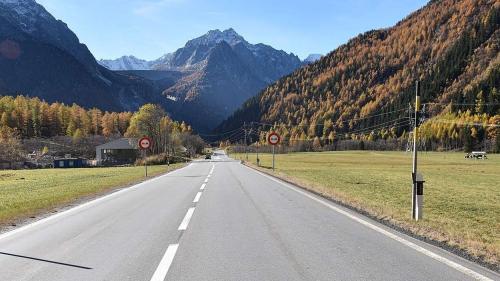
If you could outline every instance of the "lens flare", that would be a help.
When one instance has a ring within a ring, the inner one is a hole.
[[[18,58],[21,54],[21,50],[20,45],[16,42],[8,39],[3,41],[0,44],[0,56],[7,59],[14,60]]]

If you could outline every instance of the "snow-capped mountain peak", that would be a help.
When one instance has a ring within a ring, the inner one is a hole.
[[[187,42],[186,47],[198,46],[203,45],[215,45],[223,41],[227,42],[227,43],[232,46],[242,42],[247,44],[246,40],[233,29],[231,28],[221,31],[217,29],[211,30],[204,35],[200,37],[194,39]]]
[[[113,60],[100,60],[99,63],[100,64],[105,67],[111,70],[150,70],[151,68],[151,63],[147,61],[140,59],[130,55],[131,56],[124,56],[120,58]]]
[[[16,23],[24,32],[31,33],[37,30],[36,24],[43,20],[55,20],[42,6],[38,4],[33,0],[0,0],[0,15],[4,16],[7,20],[8,18],[11,23]]]
[[[204,35],[189,41],[181,48],[174,52],[165,55],[156,60],[148,62],[132,57],[125,57],[115,60],[102,60],[98,63],[112,70],[162,70],[188,72],[196,71],[200,71],[206,67],[209,61],[219,61],[213,53],[218,52],[219,58],[224,56],[219,53],[223,53],[236,56],[240,62],[250,69],[254,71],[254,75],[266,83],[270,83],[282,76],[289,73],[298,67],[301,63],[300,59],[293,54],[289,54],[280,50],[276,50],[270,46],[263,44],[250,44],[240,35],[234,29],[230,28],[224,31],[216,30],[209,31]]]

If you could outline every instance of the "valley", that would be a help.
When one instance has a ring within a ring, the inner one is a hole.
[[[0,0],[0,280],[52,281],[57,280],[398,280],[500,280],[500,156],[500,0],[312,1],[190,1],[136,0],[132,1]]]

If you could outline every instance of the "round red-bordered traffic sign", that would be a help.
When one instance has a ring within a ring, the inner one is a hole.
[[[278,145],[280,143],[281,139],[280,135],[274,132],[273,131],[270,135],[269,133],[268,139],[268,143],[271,145]]]
[[[145,150],[151,148],[152,144],[152,140],[148,137],[144,137],[139,140],[138,145],[141,149]]]

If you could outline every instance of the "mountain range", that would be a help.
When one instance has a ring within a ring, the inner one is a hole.
[[[225,119],[215,132],[222,132],[240,127],[245,121],[280,125],[284,134],[297,139],[320,137],[329,138],[334,135],[391,124],[394,132],[399,135],[410,129],[407,123],[397,123],[407,115],[407,109],[413,98],[415,80],[421,80],[424,103],[428,103],[427,111],[434,116],[446,112],[463,112],[467,110],[475,114],[498,115],[500,72],[500,30],[500,3],[494,0],[451,0],[431,1],[423,8],[413,13],[390,28],[369,31],[356,37],[325,56],[312,55],[303,62],[295,55],[264,44],[251,44],[233,29],[210,31],[204,35],[187,42],[185,46],[154,61],[146,61],[131,56],[112,61],[97,61],[88,49],[62,21],[57,20],[33,0],[0,0],[0,95],[22,94],[43,99],[49,102],[77,103],[87,108],[96,107],[105,110],[135,110],[144,103],[161,104],[174,119],[186,121],[200,132],[208,132]]]
[[[296,56],[263,44],[251,44],[232,29],[222,31],[213,30],[204,35],[187,42],[185,46],[154,61],[145,61],[129,56],[116,61],[97,61],[88,49],[67,26],[64,22],[57,20],[40,5],[33,0],[0,0],[0,95],[14,95],[21,94],[40,98],[50,102],[76,103],[87,108],[96,107],[105,110],[124,111],[132,111],[146,103],[156,103],[162,105],[174,119],[186,121],[199,131],[208,132],[227,117],[247,99],[257,94],[269,84],[303,66],[303,62]]]
[[[155,81],[161,81],[163,89],[162,95],[168,99],[168,110],[174,117],[185,121],[202,131],[209,131],[231,114],[249,98],[253,97],[261,90],[281,77],[290,73],[305,64],[296,55],[287,53],[264,44],[252,44],[247,41],[233,29],[221,30],[212,30],[204,35],[189,41],[184,46],[173,53],[169,53],[154,61],[145,61],[132,56],[125,56],[116,60],[101,60],[100,64],[110,69],[150,79],[148,71],[153,71],[157,74]],[[162,73],[166,75],[163,77],[157,75]],[[173,72],[178,74],[173,78]]]
[[[414,100],[416,81],[420,79],[423,103],[427,103],[426,114],[433,117],[442,114],[475,114],[479,116],[500,116],[500,110],[500,51],[500,2],[492,0],[443,0],[431,1],[424,7],[397,23],[394,27],[369,31],[354,38],[314,63],[302,68],[270,85],[257,96],[249,100],[229,118],[217,128],[215,132],[225,132],[241,127],[244,122],[255,122],[275,125],[286,139],[312,139],[316,137],[329,140],[350,132],[374,132],[385,136],[391,134],[400,136],[411,129],[407,118],[409,106]],[[437,143],[449,134],[455,141],[477,136],[477,132],[466,127],[454,127],[449,124],[431,136]]]
[[[102,59],[97,62],[110,70],[117,71],[151,70],[169,70],[184,71],[189,70],[198,69],[203,65],[200,65],[200,58],[193,57],[179,63],[179,56],[190,46],[202,43],[202,44],[209,45],[214,42],[217,43],[224,41],[233,46],[239,43],[243,43],[247,47],[257,52],[267,45],[264,44],[254,45],[249,44],[245,39],[234,31],[234,29],[229,29],[224,31],[216,30],[209,31],[206,35],[188,42],[185,47],[180,49],[176,52],[166,54],[155,60],[149,61],[138,58],[132,55],[125,56],[115,59]],[[313,63],[320,59],[324,55],[318,54],[311,54],[302,61],[303,66],[312,63]]]

